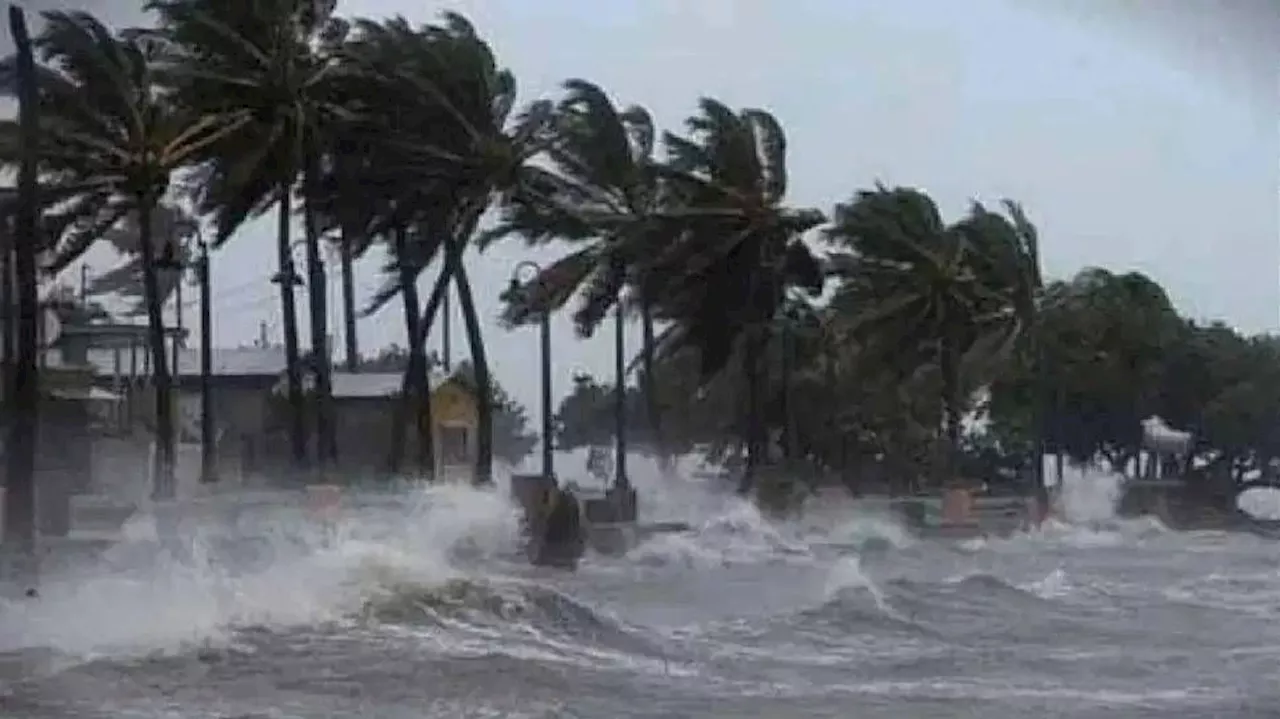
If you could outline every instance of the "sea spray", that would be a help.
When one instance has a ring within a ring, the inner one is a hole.
[[[1114,519],[1123,488],[1124,479],[1121,475],[1097,468],[1083,467],[1068,467],[1064,475],[1062,485],[1057,492],[1055,512],[1060,519],[1073,524],[1099,523]]]
[[[49,579],[38,602],[6,606],[0,617],[0,652],[39,647],[86,659],[109,655],[180,651],[191,646],[228,641],[236,630],[252,626],[275,628],[350,621],[369,598],[387,586],[405,582],[428,586],[444,584],[464,574],[454,555],[493,555],[513,551],[518,524],[514,510],[499,493],[456,486],[432,486],[397,496],[393,507],[385,494],[361,507],[361,497],[351,497],[333,536],[326,537],[292,506],[259,506],[231,527],[185,522],[186,556],[178,560],[156,551],[141,519],[132,526],[131,536],[113,550],[116,560]],[[233,548],[252,545],[253,561],[236,560]]]

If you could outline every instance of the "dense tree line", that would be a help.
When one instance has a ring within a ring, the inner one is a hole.
[[[1192,459],[1198,475],[1237,484],[1247,479],[1274,480],[1280,448],[1280,339],[1269,335],[1247,336],[1220,322],[1204,323],[1178,315],[1163,288],[1144,275],[1089,268],[1068,280],[1049,282],[1037,301],[1036,343],[1029,342],[985,360],[974,354],[962,364],[959,411],[970,420],[958,443],[959,473],[1024,487],[1034,479],[1040,441],[1060,477],[1065,464],[1102,464],[1136,474],[1143,418],[1158,416],[1197,438]],[[928,484],[945,418],[940,368],[929,362],[897,366],[861,352],[848,330],[862,320],[858,307],[837,301],[819,306],[805,306],[788,315],[770,361],[772,395],[766,401],[765,422],[792,475],[842,481],[854,488],[906,490]],[[701,451],[720,459],[738,449],[741,396],[735,379],[725,374],[701,389],[695,366],[679,360],[659,363],[657,383],[664,414],[680,424],[679,445],[668,441],[667,452]],[[557,413],[563,445],[606,444],[612,439],[607,417],[612,388],[582,376]],[[638,389],[629,388],[631,410],[639,417]]]
[[[659,452],[709,442],[744,458],[744,491],[775,457],[828,470],[874,464],[894,476],[940,480],[959,471],[967,438],[961,424],[985,389],[991,414],[990,443],[1013,455],[1030,444],[1061,444],[1078,460],[1131,448],[1131,419],[1156,405],[1176,422],[1195,412],[1208,438],[1246,415],[1214,404],[1230,374],[1207,370],[1201,394],[1169,409],[1153,377],[1168,345],[1130,339],[1124,329],[1060,319],[1105,297],[1129,310],[1136,296],[1155,314],[1159,288],[1129,276],[1080,289],[1080,282],[1042,286],[1036,230],[1016,203],[973,207],[949,221],[925,194],[909,188],[876,187],[855,192],[829,212],[789,203],[786,134],[773,114],[702,98],[681,130],[660,132],[643,107],[623,105],[588,80],[569,79],[558,98],[519,98],[516,80],[472,24],[456,13],[427,24],[337,16],[332,1],[154,0],[154,27],[114,30],[87,13],[47,12],[37,39],[42,241],[54,258],[47,271],[60,270],[124,226],[133,227],[152,346],[162,471],[172,472],[163,340],[161,268],[181,233],[157,230],[156,218],[177,204],[205,225],[215,247],[232,240],[250,217],[277,212],[276,256],[288,366],[291,452],[297,464],[328,462],[335,450],[329,404],[329,372],[328,353],[323,242],[339,245],[348,328],[358,314],[350,280],[352,261],[375,248],[386,252],[386,283],[362,311],[371,312],[398,298],[405,309],[405,394],[420,411],[428,403],[426,342],[447,292],[456,291],[471,353],[471,378],[482,398],[495,394],[464,252],[514,238],[535,244],[564,240],[572,249],[507,301],[503,319],[514,326],[570,304],[582,335],[634,316],[641,324],[635,420]],[[494,453],[496,405],[481,402],[477,476],[486,481]],[[1257,462],[1263,449],[1238,428],[1217,449],[1238,463]],[[1102,332],[1089,369],[1057,332]],[[0,163],[17,164],[21,148],[15,123],[0,124]],[[304,356],[296,321],[295,285],[305,288],[312,335]],[[444,268],[427,297],[418,296],[416,279],[434,261]],[[302,373],[316,373],[314,411],[303,412]],[[1172,320],[1166,341],[1212,335]],[[293,220],[302,217],[303,272],[295,270]],[[1239,340],[1241,373],[1266,343]],[[1150,331],[1156,315],[1123,315]],[[1104,402],[1103,376],[1117,394]]]

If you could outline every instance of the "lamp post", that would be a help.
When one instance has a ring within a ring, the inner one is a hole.
[[[277,248],[279,270],[272,277],[270,282],[279,286],[282,300],[282,319],[286,358],[286,369],[290,422],[290,441],[293,464],[291,469],[296,472],[302,470],[308,462],[308,455],[305,420],[302,399],[302,379],[299,358],[299,349],[295,290],[304,283],[296,270],[292,257],[292,245],[282,245]],[[283,220],[283,227],[288,227],[287,221]]]
[[[542,473],[544,477],[554,477],[552,401],[551,393],[552,389],[551,370],[552,361],[550,323],[550,311],[544,307],[539,313],[540,345],[542,444]],[[509,285],[510,297],[515,298],[520,293],[528,291],[530,284],[541,274],[541,268],[537,263],[525,260],[518,263],[513,269]]]

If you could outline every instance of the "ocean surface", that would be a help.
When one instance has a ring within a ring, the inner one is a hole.
[[[1069,476],[1062,520],[1025,536],[954,543],[916,540],[891,520],[831,498],[793,522],[771,522],[720,489],[688,479],[649,479],[642,484],[642,509],[650,519],[688,520],[692,531],[656,537],[620,558],[587,557],[577,574],[535,569],[516,561],[516,515],[501,493],[433,487],[380,498],[348,498],[337,529],[327,533],[295,506],[269,505],[243,511],[236,522],[189,522],[182,545],[159,553],[147,517],[138,517],[100,564],[46,578],[41,599],[0,605],[0,717],[268,719],[475,717],[863,717],[1275,717],[1280,710],[1280,544],[1248,535],[1170,532],[1152,520],[1119,521],[1110,516],[1117,483],[1107,476]]]

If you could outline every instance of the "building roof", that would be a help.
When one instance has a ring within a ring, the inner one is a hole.
[[[394,397],[400,393],[404,375],[399,372],[369,372],[353,373],[335,370],[331,375],[331,396],[336,399],[373,399]],[[434,389],[447,382],[449,378],[442,373],[432,372],[429,376],[430,386]],[[273,394],[283,395],[286,390],[286,380],[282,375],[272,389]],[[314,378],[308,373],[304,378],[304,391],[309,391],[314,385]]]
[[[399,394],[403,380],[403,373],[363,373],[333,372],[331,376],[332,386],[332,397],[337,398],[374,398],[395,396]]]
[[[76,323],[67,323],[59,326],[59,339],[70,336],[92,336],[91,344],[96,347],[128,347],[134,344],[144,343],[148,340],[149,329],[146,324],[105,322],[91,322],[86,324]],[[165,337],[187,337],[189,332],[186,328],[165,327]]]
[[[216,377],[274,377],[278,379],[272,387],[272,393],[284,394],[286,365],[284,348],[278,347],[243,347],[239,348],[215,348],[212,353],[212,374]],[[354,373],[334,370],[331,375],[333,397],[339,399],[374,398],[392,397],[399,394],[403,379],[401,372],[368,372]],[[110,377],[116,372],[116,351],[111,349],[90,349],[87,354],[88,360],[100,377]],[[200,375],[200,353],[198,348],[181,348],[178,355],[178,377],[193,378]],[[149,374],[145,357],[146,348],[138,347],[137,376]],[[124,377],[130,374],[130,352],[123,349],[120,353],[120,371]],[[430,387],[437,388],[450,379],[443,373],[432,371],[429,376]],[[308,372],[304,377],[304,387],[312,387],[313,381]]]
[[[285,351],[278,347],[244,347],[240,348],[214,348],[212,352],[212,375],[224,377],[273,377],[285,371]],[[200,352],[198,348],[180,348],[178,352],[178,377],[198,377],[200,373]],[[100,376],[112,376],[116,370],[116,354],[114,350],[92,349],[86,355]],[[140,347],[137,371],[139,376],[149,374],[145,357],[146,348]],[[130,354],[126,351],[121,351],[121,373],[126,376],[130,374]]]

